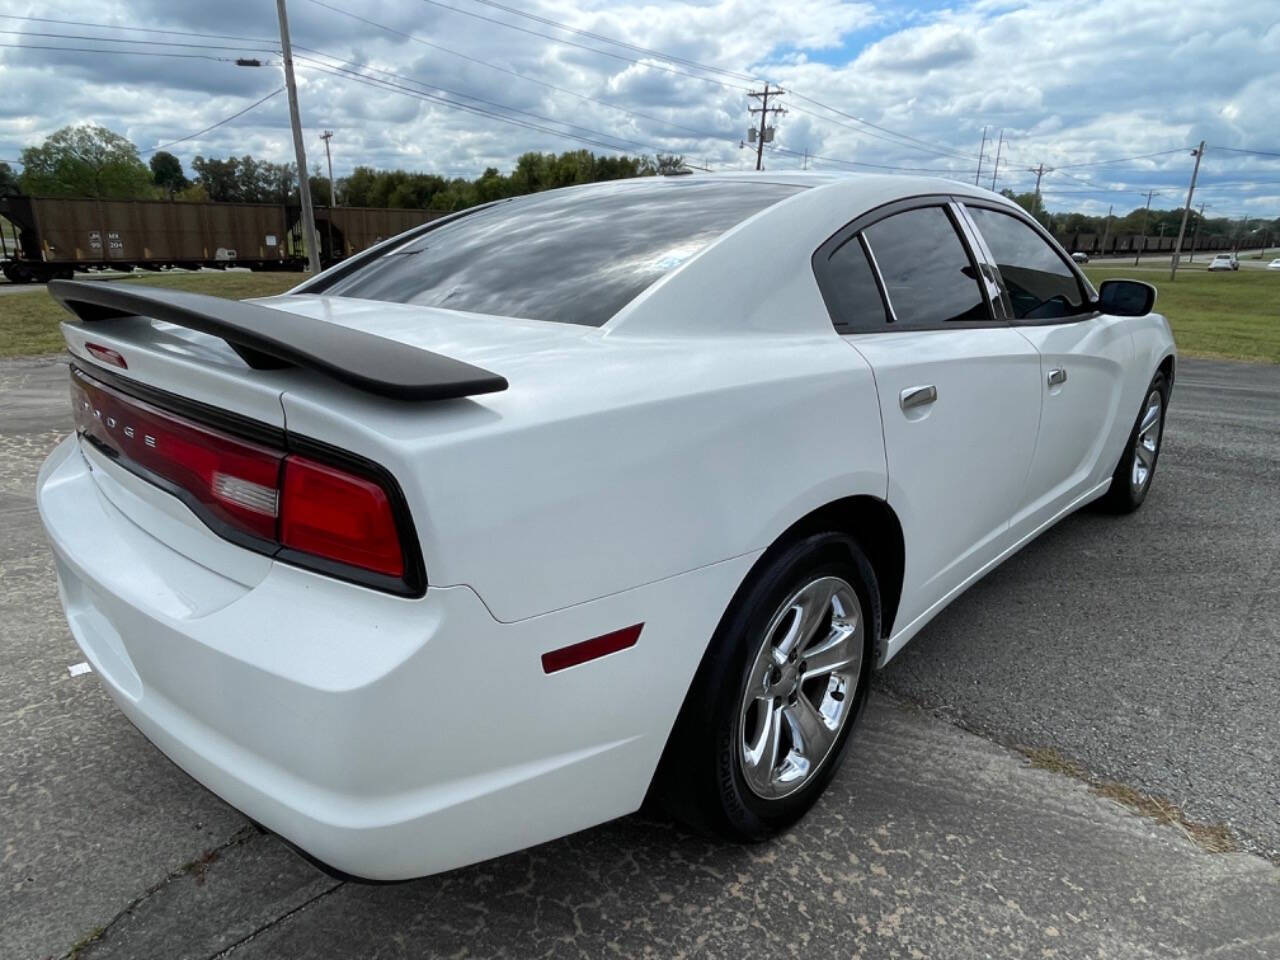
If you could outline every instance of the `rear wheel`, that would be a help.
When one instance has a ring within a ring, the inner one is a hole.
[[[754,573],[738,593],[713,637],[668,743],[656,783],[659,799],[671,815],[697,829],[737,840],[763,840],[796,821],[815,803],[838,768],[864,703],[881,616],[875,573],[854,540],[836,533],[810,536],[788,547]]]
[[[1104,509],[1117,513],[1133,512],[1143,504],[1152,484],[1162,442],[1165,413],[1168,397],[1168,383],[1163,373],[1157,373],[1149,387],[1144,401],[1128,440],[1125,452],[1117,466],[1107,493],[1100,502]]]

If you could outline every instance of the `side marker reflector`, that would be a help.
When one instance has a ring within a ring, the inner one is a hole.
[[[85,344],[86,350],[93,356],[101,361],[123,369],[127,369],[127,363],[123,356],[116,350],[94,343],[90,342]]]
[[[542,654],[541,660],[544,672],[549,674],[629,648],[636,643],[644,624],[640,623],[625,628]]]

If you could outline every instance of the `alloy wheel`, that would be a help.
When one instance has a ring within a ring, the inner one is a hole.
[[[1155,464],[1162,432],[1163,406],[1163,397],[1160,391],[1153,389],[1148,396],[1135,441],[1131,477],[1131,488],[1135,494],[1140,493],[1149,483]]]
[[[742,776],[752,792],[763,799],[778,799],[797,792],[814,777],[835,745],[852,712],[858,691],[865,640],[865,629],[860,602],[852,585],[837,576],[823,576],[806,583],[785,601],[770,620],[750,670],[740,707],[738,745]]]

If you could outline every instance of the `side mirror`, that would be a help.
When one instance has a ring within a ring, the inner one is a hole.
[[[1116,316],[1142,316],[1150,313],[1156,302],[1157,291],[1155,287],[1145,282],[1123,279],[1105,280],[1100,286],[1096,306],[1099,311]]]

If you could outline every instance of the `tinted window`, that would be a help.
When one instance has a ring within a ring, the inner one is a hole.
[[[685,262],[737,223],[802,189],[778,184],[655,178],[580,189],[556,190],[504,202],[439,226],[415,241],[376,260],[324,291],[328,294],[434,306],[471,312],[599,326],[664,274]]]
[[[884,305],[875,277],[859,237],[854,236],[839,247],[830,257],[825,275],[828,307],[837,326],[854,325],[865,327],[884,324],[886,320]]]
[[[904,327],[935,326],[956,321],[988,321],[990,317],[967,252],[943,207],[925,207],[894,215],[870,226],[864,232],[880,271],[897,325]]]
[[[1050,319],[1078,314],[1082,311],[1084,301],[1079,282],[1064,261],[1035,230],[1014,216],[980,207],[969,207],[969,212],[995,258],[1008,293],[1014,317],[1018,319]]]

